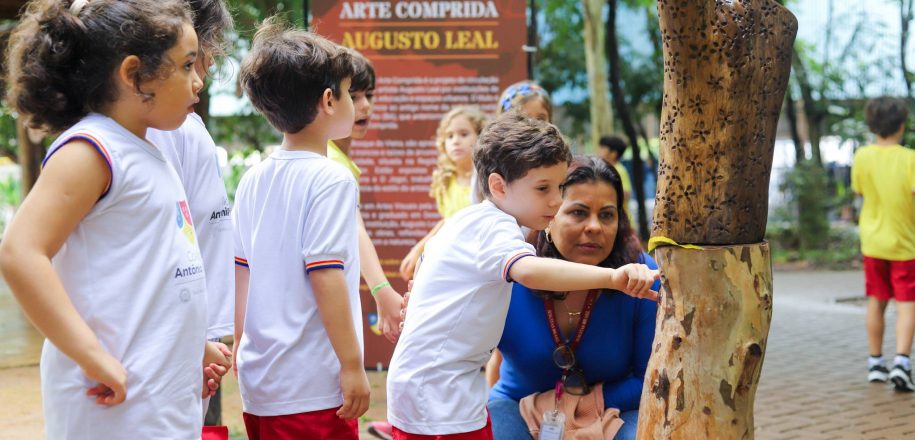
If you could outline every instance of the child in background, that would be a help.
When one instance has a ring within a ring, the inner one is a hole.
[[[375,301],[378,312],[379,331],[392,343],[396,342],[400,332],[402,297],[391,286],[385,275],[371,238],[366,230],[361,211],[357,207],[357,216],[361,270],[362,275]],[[355,117],[351,136],[345,138],[329,141],[327,147],[327,157],[346,167],[352,174],[358,184],[362,171],[349,156],[353,139],[363,139],[368,133],[368,123],[372,113],[375,84],[375,72],[368,59],[358,52],[350,49],[353,61],[354,72],[350,89],[355,111]]]
[[[234,274],[232,233],[230,212],[231,208],[218,164],[216,146],[198,113],[191,113],[181,127],[174,131],[148,130],[147,139],[157,147],[176,170],[187,195],[188,204],[199,245],[206,275],[208,323],[207,338],[210,343],[208,347],[215,348],[225,356],[231,356],[231,352],[220,342],[221,338],[233,334],[234,311]],[[193,14],[195,32],[198,36],[200,50],[194,67],[199,78],[205,78],[214,60],[214,56],[221,55],[225,33],[232,28],[232,18],[222,0],[184,0]],[[204,407],[204,413],[214,391],[208,387]],[[225,365],[215,367],[222,375],[229,366],[228,360]],[[218,385],[218,380],[208,379],[210,387]],[[219,424],[218,412],[214,423]]]
[[[498,114],[500,115],[512,110],[517,110],[535,119],[547,122],[552,122],[552,104],[548,92],[535,82],[529,80],[526,80],[513,84],[505,89],[500,97],[498,105]]]
[[[516,111],[529,117],[546,122],[552,122],[552,105],[548,92],[533,81],[526,80],[513,84],[505,89],[499,99],[497,111],[497,116],[512,111]],[[472,179],[471,200],[474,204],[481,202],[484,198],[475,175]]]
[[[551,122],[552,110],[552,105],[548,94],[544,89],[534,82],[526,80],[511,85],[504,90],[498,102],[497,114],[500,115],[510,111],[517,111],[532,118],[547,122]],[[400,275],[405,280],[409,280],[413,276],[413,271],[425,244],[441,227],[440,222],[421,240],[411,249],[402,261],[400,267]],[[476,204],[481,202],[484,198],[476,176],[476,170],[472,169],[470,178],[469,197],[469,204]],[[435,198],[436,192],[434,187],[429,193]],[[439,168],[442,164],[440,147]],[[441,214],[441,205],[436,197],[437,202]],[[443,125],[439,125],[439,132],[442,132]],[[526,236],[531,231],[525,231]],[[451,206],[459,206],[458,203]],[[435,181],[433,176],[433,186]]]
[[[358,188],[350,171],[325,157],[328,140],[349,137],[354,124],[354,109],[349,90],[354,67],[351,52],[315,34],[282,26],[274,19],[267,19],[255,35],[250,52],[241,65],[240,82],[252,103],[283,136],[283,144],[265,160],[246,172],[239,184],[233,218],[236,238],[236,359],[246,427],[249,439],[358,439],[357,419],[369,408],[369,383],[363,367],[363,347],[359,291],[359,262],[358,229],[356,224]]]
[[[632,264],[612,269],[535,256],[534,247],[525,241],[519,225],[538,230],[545,229],[561,204],[560,183],[564,180],[572,153],[555,126],[512,112],[501,116],[481,134],[472,156],[487,201],[464,209],[448,221],[428,243],[415,278],[402,335],[394,353],[388,377],[388,419],[394,426],[394,439],[434,438],[493,439],[486,409],[486,382],[480,372],[501,337],[513,281],[535,289],[569,291],[603,288],[617,289],[636,297],[656,298],[650,287],[659,275],[642,264]]]
[[[444,115],[437,130],[436,146],[439,154],[436,168],[433,172],[430,195],[435,201],[442,220],[436,224],[430,232],[414,246],[403,260],[400,267],[400,274],[405,279],[409,279],[426,243],[441,227],[446,220],[471,203],[471,181],[473,173],[472,152],[475,144],[486,123],[486,115],[476,106],[460,106],[454,108]]]
[[[185,194],[178,176],[159,151],[145,139],[148,129],[174,130],[183,124],[203,84],[195,70],[198,42],[186,4],[179,0],[36,0],[29,3],[10,38],[8,62],[9,101],[29,125],[63,133],[50,146],[39,178],[10,224],[0,248],[0,269],[29,320],[47,337],[40,362],[46,438],[54,439],[200,438],[201,373],[206,329],[206,294],[203,269]]]
[[[599,139],[598,148],[598,155],[617,170],[622,182],[623,192],[623,198],[622,196],[624,210],[632,223],[632,215],[629,209],[629,202],[632,191],[632,186],[630,177],[628,171],[621,161],[622,156],[628,148],[628,144],[619,136],[603,136]]]
[[[875,144],[859,148],[854,155],[852,170],[852,190],[863,197],[864,202],[859,221],[861,248],[864,260],[866,291],[869,300],[867,308],[867,331],[870,354],[868,361],[868,380],[872,382],[886,382],[888,378],[893,382],[897,391],[915,391],[911,376],[910,356],[915,328],[915,204],[912,199],[915,194],[915,152],[900,145],[908,116],[908,107],[904,99],[881,97],[868,102],[866,109],[866,121],[870,129],[876,136]],[[890,299],[895,299],[897,312],[896,329],[896,354],[892,370],[888,371],[882,355],[885,310]]]

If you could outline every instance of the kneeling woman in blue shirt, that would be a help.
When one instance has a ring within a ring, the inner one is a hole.
[[[656,302],[649,300],[637,299],[615,291],[602,291],[595,294],[533,291],[516,283],[513,290],[504,332],[498,347],[501,354],[501,366],[498,354],[488,367],[491,382],[499,377],[491,392],[488,406],[495,438],[502,440],[527,439],[531,437],[519,410],[519,400],[533,393],[552,390],[565,373],[567,386],[586,385],[585,389],[602,382],[605,408],[619,408],[624,424],[615,439],[635,438],[640,397],[655,330]],[[622,206],[622,185],[618,173],[603,160],[595,157],[575,157],[563,185],[563,203],[548,229],[539,234],[537,246],[539,255],[582,263],[614,268],[637,261],[656,269],[656,264],[641,248]],[[579,328],[584,316],[587,325]]]

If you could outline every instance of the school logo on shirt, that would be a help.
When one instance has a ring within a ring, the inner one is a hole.
[[[176,222],[178,227],[184,234],[190,243],[195,244],[196,242],[196,238],[192,220],[186,200],[183,200],[176,203],[177,211]]]

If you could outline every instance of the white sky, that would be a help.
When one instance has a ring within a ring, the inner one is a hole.
[[[843,65],[851,82],[847,86],[847,92],[852,95],[861,95],[859,82],[867,84],[863,93],[869,96],[886,93],[904,93],[904,88],[899,61],[900,12],[897,0],[795,0],[788,6],[797,16],[800,24],[798,39],[812,45],[820,61],[827,49],[831,59],[837,59],[859,25],[861,30],[857,33],[858,51],[850,56]],[[828,7],[831,2],[833,10],[832,43],[827,47],[826,24],[828,20]],[[909,71],[915,70],[915,39],[910,35],[908,53]],[[915,34],[915,22],[909,32]],[[853,79],[855,75],[860,75],[860,80]]]

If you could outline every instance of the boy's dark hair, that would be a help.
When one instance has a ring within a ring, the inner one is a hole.
[[[136,93],[150,100],[155,94],[142,91],[141,86],[149,81],[165,77],[176,67],[165,53],[178,42],[184,23],[192,23],[192,14],[183,0],[90,0],[71,12],[71,0],[32,0],[26,7],[11,35],[7,55],[8,64],[7,77],[9,103],[25,118],[28,125],[35,128],[45,127],[52,132],[60,132],[77,122],[91,111],[102,111],[104,107],[118,98],[114,72],[126,56],[135,55],[140,58],[140,65],[133,78]]]
[[[215,58],[226,54],[225,34],[233,29],[233,19],[223,0],[185,0],[194,15],[193,26],[197,34],[199,45],[209,55]]]
[[[277,129],[284,133],[296,133],[314,121],[317,114],[319,101],[325,90],[330,89],[336,99],[341,96],[340,82],[353,76],[353,60],[349,50],[313,33],[290,27],[274,16],[265,20],[254,36],[251,51],[242,63],[239,80],[246,94],[256,109]]]
[[[899,129],[906,121],[908,117],[908,108],[905,100],[893,97],[885,96],[869,100],[865,109],[865,115],[866,122],[871,132],[883,138],[888,137],[896,133]]]
[[[353,67],[354,71],[351,82],[350,92],[367,92],[375,89],[375,85],[376,77],[374,69],[371,63],[364,55],[353,49],[350,49],[353,59]]]
[[[478,182],[485,196],[491,196],[488,180],[489,175],[493,173],[500,174],[507,184],[524,177],[531,169],[564,163],[568,164],[572,158],[569,146],[558,130],[554,125],[528,117],[518,111],[514,110],[500,116],[483,130],[473,151],[473,163],[478,175]]]
[[[636,263],[640,262],[641,246],[632,228],[628,215],[624,212],[624,206],[622,180],[615,168],[599,157],[589,156],[575,156],[571,163],[565,179],[561,185],[561,190],[564,196],[568,188],[575,185],[586,183],[604,183],[613,187],[616,193],[616,202],[618,227],[610,255],[597,265],[602,267],[617,268],[630,263]],[[545,233],[541,231],[538,237],[537,246],[538,256],[561,259],[566,259],[559,252],[551,240],[546,239]]]
[[[617,153],[617,154],[620,159],[627,149],[628,145],[623,139],[617,136],[602,136],[599,140],[598,146],[609,150]]]

